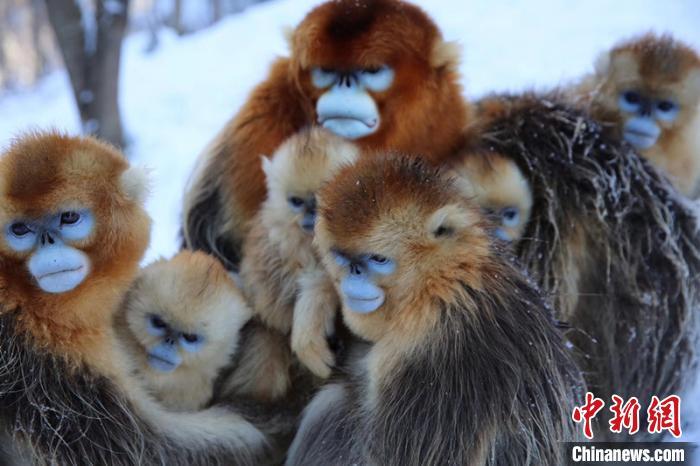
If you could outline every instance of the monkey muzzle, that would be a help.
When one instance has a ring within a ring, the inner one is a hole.
[[[372,134],[377,131],[380,125],[380,115],[374,100],[366,91],[356,87],[336,86],[321,96],[316,104],[317,120],[320,125],[339,136],[349,139],[357,139]]]
[[[350,275],[344,279],[341,284],[342,297],[346,307],[354,312],[361,313],[370,313],[375,311],[383,305],[385,298],[384,291],[370,280],[361,276]]]
[[[148,353],[148,363],[153,369],[159,372],[172,372],[183,362],[175,347],[175,340],[167,337],[163,342],[151,348]]]
[[[85,253],[56,241],[49,245],[40,248],[30,259],[28,265],[31,274],[41,289],[50,293],[61,293],[71,291],[83,282],[89,273],[89,261]]]
[[[657,141],[660,135],[661,131],[659,127],[651,118],[645,117],[635,117],[629,119],[625,125],[623,131],[624,139],[631,144],[637,149],[642,150],[652,147]]]

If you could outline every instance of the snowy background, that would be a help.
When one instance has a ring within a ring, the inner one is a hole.
[[[282,32],[284,27],[294,26],[318,0],[277,0],[250,7],[242,13],[226,17],[211,27],[182,37],[167,29],[160,30],[160,46],[150,54],[146,52],[151,39],[147,32],[133,33],[125,39],[123,47],[120,103],[132,161],[151,167],[153,175],[153,192],[148,207],[156,222],[146,261],[175,253],[183,188],[198,153],[240,106],[253,86],[264,78],[268,66],[276,56],[287,54]],[[487,92],[551,87],[571,80],[591,70],[596,55],[620,39],[651,30],[670,33],[700,50],[700,1],[622,0],[588,0],[584,1],[526,0],[413,0],[430,14],[441,28],[446,39],[458,41],[463,47],[462,69],[464,92],[469,97],[477,97]],[[81,127],[65,71],[55,71],[29,90],[0,94],[0,146],[5,147],[12,137],[27,129],[54,127],[76,134]],[[698,420],[695,427],[685,429],[682,441],[700,441],[700,392],[684,397],[684,421]]]

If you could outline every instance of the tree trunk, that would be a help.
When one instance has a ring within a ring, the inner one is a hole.
[[[79,111],[84,133],[95,135],[110,142],[118,147],[124,147],[123,133],[118,100],[119,72],[122,40],[126,29],[129,0],[97,0],[94,11],[90,11],[85,1],[71,0],[45,0],[49,15],[49,19],[56,36],[70,79],[74,95]]]

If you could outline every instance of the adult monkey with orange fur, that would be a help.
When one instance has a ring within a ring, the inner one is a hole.
[[[564,442],[577,439],[570,416],[581,383],[578,371],[540,293],[487,231],[492,228],[450,178],[420,161],[399,157],[375,156],[343,170],[321,192],[319,217],[315,239],[341,299],[343,317],[350,330],[368,342],[367,347],[358,348],[346,377],[323,388],[307,408],[288,457],[288,465],[367,464],[396,465],[564,465]]]
[[[639,153],[667,175],[675,186],[685,195],[697,196],[700,182],[700,57],[697,52],[687,45],[670,36],[647,35],[620,43],[597,60],[595,73],[587,78],[573,91],[579,103],[589,109],[593,117],[606,124],[611,124],[615,134],[632,144]]]
[[[258,429],[227,408],[216,407],[194,413],[178,413],[167,411],[146,394],[138,379],[131,376],[131,363],[114,332],[113,320],[135,275],[149,239],[150,221],[143,207],[144,177],[139,175],[116,150],[91,138],[72,138],[54,133],[30,134],[18,139],[0,159],[0,420],[37,464],[259,464],[268,442]]]
[[[240,260],[240,247],[249,221],[256,213],[265,198],[265,179],[259,160],[260,154],[271,154],[283,141],[303,127],[318,124],[357,143],[363,149],[381,150],[388,149],[424,154],[427,159],[439,159],[455,150],[467,118],[467,111],[458,81],[456,46],[444,41],[436,25],[421,9],[409,3],[397,0],[341,0],[324,3],[312,10],[290,36],[291,56],[275,61],[266,80],[255,88],[246,104],[204,151],[185,198],[183,212],[183,235],[186,248],[205,250],[217,256],[230,268],[235,268]]]
[[[584,113],[563,103],[562,96],[526,94],[518,96],[495,96],[478,102],[480,126],[475,126],[467,136],[470,147],[465,150],[508,157],[518,165],[532,189],[534,202],[523,240],[515,243],[515,252],[546,293],[553,299],[558,318],[571,325],[570,338],[577,349],[576,354],[590,390],[607,402],[614,393],[626,399],[635,396],[644,404],[654,395],[662,398],[673,393],[681,393],[693,375],[698,331],[698,309],[700,305],[700,241],[694,209],[676,193],[670,183],[618,138]],[[611,413],[607,409],[595,418],[600,425],[595,437],[624,440],[623,435],[610,434],[607,423]],[[642,430],[631,439],[641,440],[646,437]]]

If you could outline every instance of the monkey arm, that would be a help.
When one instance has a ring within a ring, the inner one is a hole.
[[[304,271],[298,279],[299,293],[294,309],[291,342],[292,350],[301,361],[305,365],[316,375],[323,378],[330,376],[335,357],[329,347],[326,336],[332,332],[335,315],[340,303],[332,282],[329,276],[319,264],[312,269]]]

